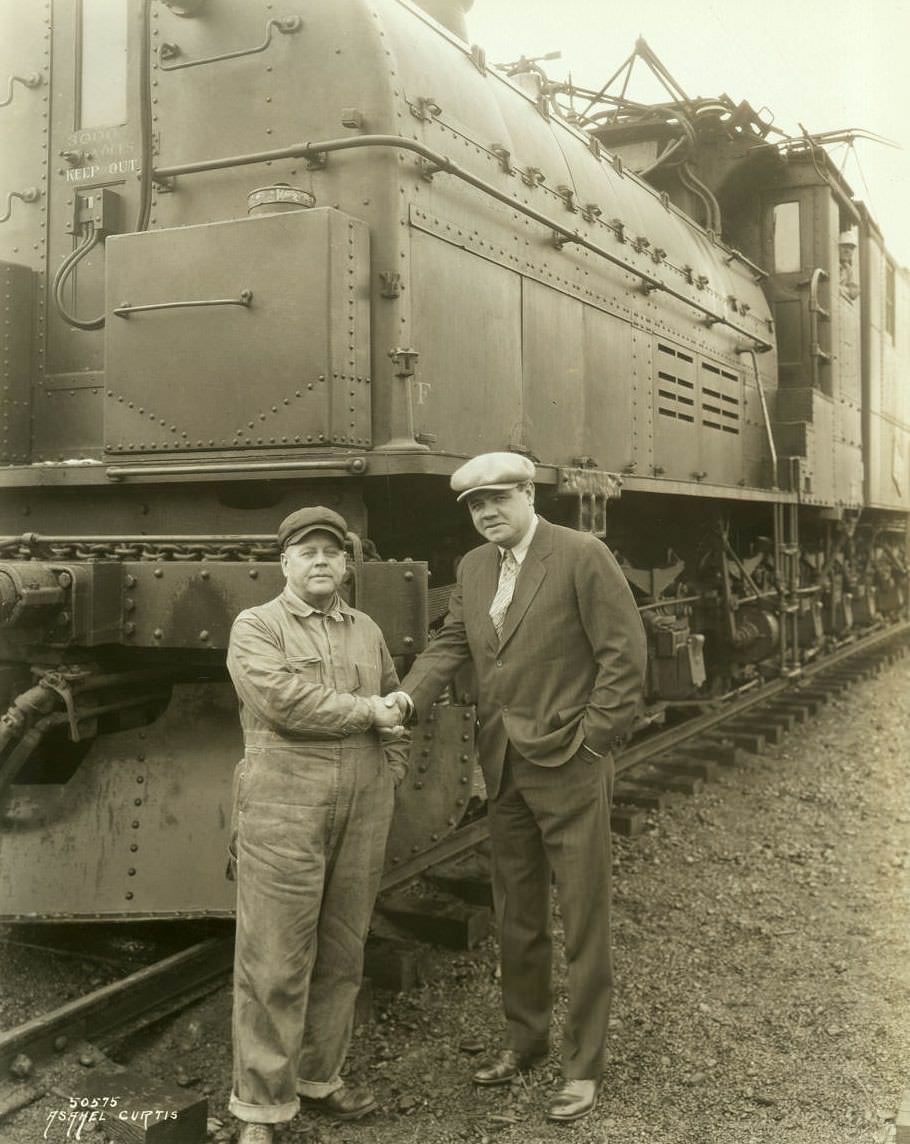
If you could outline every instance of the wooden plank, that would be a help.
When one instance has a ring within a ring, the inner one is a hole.
[[[370,936],[365,946],[364,973],[376,988],[394,992],[409,992],[424,983],[426,977],[425,968],[425,950],[411,942]]]
[[[680,776],[691,776],[701,779],[706,782],[715,781],[718,770],[718,763],[708,760],[697,760],[680,753],[675,753],[659,760],[655,764],[659,772],[672,778]]]
[[[644,831],[646,824],[646,815],[641,810],[614,805],[611,809],[611,831],[615,834],[626,837],[636,837]]]
[[[493,912],[488,908],[472,906],[451,898],[421,898],[391,895],[380,899],[377,905],[378,910],[397,924],[423,940],[451,948],[466,949],[473,948],[490,933]]]
[[[731,740],[712,740],[700,738],[690,743],[686,743],[678,749],[678,754],[691,759],[700,760],[709,760],[724,766],[740,766],[744,764],[746,757],[746,752]]]
[[[766,740],[764,736],[756,731],[733,724],[724,724],[723,739],[731,741],[740,748],[753,754],[763,754],[766,746]]]
[[[102,1131],[103,1137],[119,1144],[204,1144],[206,1139],[207,1099],[191,1089],[170,1084],[148,1074],[127,1070],[123,1071],[92,1073],[68,1094],[66,1115],[74,1117],[73,1128],[67,1135],[79,1140],[78,1124],[83,1120],[81,1135],[85,1135],[92,1124]]]
[[[644,810],[663,810],[668,804],[669,800],[667,794],[662,791],[644,786],[640,786],[623,778],[623,781],[614,788],[614,803],[617,808],[626,806],[638,808]]]

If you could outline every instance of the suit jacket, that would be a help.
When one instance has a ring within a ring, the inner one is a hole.
[[[642,694],[646,659],[645,634],[632,593],[611,551],[597,538],[540,519],[519,573],[500,640],[488,614],[499,576],[499,549],[489,542],[467,553],[461,563],[443,627],[414,664],[400,686],[413,698],[418,713],[423,716],[461,665],[472,659],[478,682],[479,755],[490,797],[498,792],[504,756],[509,742],[527,759],[542,766],[558,766],[573,756],[583,743],[599,754],[608,753],[629,728]]]

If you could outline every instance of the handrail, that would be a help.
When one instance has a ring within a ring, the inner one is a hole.
[[[179,176],[239,166],[293,159],[315,160],[331,152],[371,147],[388,148],[413,152],[433,166],[424,171],[425,176],[440,173],[450,174],[549,229],[557,242],[577,244],[627,272],[639,276],[646,291],[659,290],[693,308],[702,315],[708,324],[722,324],[753,342],[762,353],[772,349],[773,343],[748,330],[723,314],[717,314],[711,309],[644,270],[634,266],[578,232],[520,201],[418,141],[394,135],[364,135],[360,136],[294,144],[289,147],[155,168],[154,180],[162,181]]]
[[[736,352],[741,353],[748,353],[751,357],[754,373],[756,387],[758,391],[760,404],[772,463],[772,488],[778,489],[778,457],[774,440],[767,401],[760,375],[756,352],[752,347],[742,347]]]
[[[299,15],[290,17],[268,19],[266,26],[266,36],[264,41],[256,47],[244,49],[209,57],[193,59],[177,63],[166,63],[180,54],[179,46],[170,42],[162,42],[157,51],[159,68],[165,72],[173,71],[247,56],[265,51],[271,42],[273,28],[285,35],[298,31],[303,24]]]
[[[248,289],[243,289],[237,298],[209,299],[165,302],[139,305],[134,306],[126,301],[112,311],[114,315],[125,319],[136,313],[162,310],[219,306],[235,306],[250,307],[254,293]]]
[[[35,88],[41,85],[42,81],[42,76],[36,72],[31,72],[24,75],[15,74],[10,76],[8,87],[8,93],[6,98],[0,101],[0,109],[8,106],[12,101],[14,93],[13,88],[14,83],[18,82],[27,88]]]
[[[819,317],[830,320],[830,311],[821,306],[819,299],[819,288],[822,281],[828,280],[829,276],[827,272],[821,268],[815,268],[808,281],[809,289],[809,300],[808,307],[810,322],[810,354],[812,361],[812,375],[813,387],[820,388],[820,362],[831,362],[831,355],[821,349],[819,338]]]
[[[6,209],[4,214],[0,218],[0,223],[5,223],[11,216],[13,199],[18,199],[26,203],[33,203],[39,200],[41,196],[41,191],[36,187],[32,186],[23,189],[22,191],[12,191],[7,194],[6,199]]]
[[[106,476],[111,480],[120,480],[132,477],[155,476],[200,476],[208,474],[248,474],[252,472],[330,470],[346,470],[354,474],[363,474],[367,468],[367,459],[361,456],[350,458],[327,459],[247,462],[243,461],[162,465],[143,465],[116,467],[112,466],[107,469]]]

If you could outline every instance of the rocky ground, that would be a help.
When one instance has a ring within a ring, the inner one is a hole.
[[[565,1140],[586,1144],[886,1144],[895,1139],[895,1116],[910,1075],[910,658],[836,700],[783,743],[653,818],[644,837],[617,841],[615,856],[615,948],[618,983],[605,1088],[595,1114],[569,1127],[548,1124],[543,1111],[559,1077],[555,1051],[547,1065],[506,1090],[475,1090],[468,1077],[485,1050],[497,1047],[500,1032],[496,954],[492,940],[465,954],[428,950],[425,984],[402,996],[373,993],[373,1020],[359,1026],[348,1066],[352,1078],[372,1084],[381,1107],[366,1120],[342,1127],[303,1113],[277,1139],[284,1144],[548,1144]],[[126,1068],[177,1083],[184,1093],[207,1093],[210,1138],[231,1141],[235,1127],[225,1108],[229,1079],[229,992],[224,989],[119,1056]],[[65,1128],[47,1121],[60,1100],[52,1092],[0,1123],[1,1144],[66,1141]],[[81,1137],[101,1144],[101,1130]]]

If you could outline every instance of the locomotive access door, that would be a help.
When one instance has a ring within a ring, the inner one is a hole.
[[[312,208],[221,222],[117,236],[107,241],[107,295],[104,443],[106,460],[130,456],[271,450],[280,453],[339,444],[364,449],[371,443],[370,387],[369,240],[367,224],[330,208]]]

